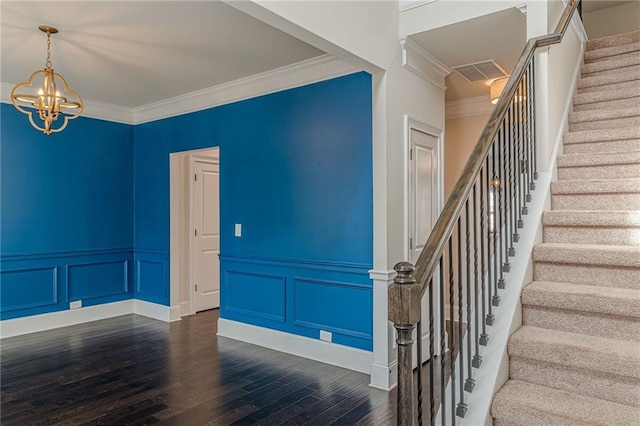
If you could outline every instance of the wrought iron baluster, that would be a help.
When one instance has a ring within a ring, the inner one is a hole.
[[[433,298],[434,297],[433,292],[434,281],[432,277],[429,284],[428,294],[429,316],[429,352],[430,356],[429,367],[430,378],[429,382],[430,400],[430,426],[434,426],[436,417],[434,383],[435,378],[434,375],[435,370],[434,365],[436,361],[434,351],[434,310],[435,304]]]
[[[445,297],[444,292],[444,253],[440,258],[439,263],[441,280],[440,281],[439,301],[440,303],[440,329],[441,347],[440,378],[441,416],[442,426],[446,426],[446,388],[445,384],[446,362],[446,350],[445,346],[446,342],[445,329],[445,314],[444,310],[445,306],[444,301]]]
[[[478,317],[480,310],[479,283],[479,279],[478,246],[479,241],[478,234],[478,228],[477,224],[478,220],[478,202],[477,198],[478,190],[478,185],[474,184],[472,192],[473,196],[473,208],[474,212],[473,216],[474,252],[474,307],[475,305],[474,314],[474,326],[475,330],[474,339],[475,354],[473,358],[473,367],[478,368],[482,365],[482,358],[480,355],[479,343],[480,339],[479,318]]]
[[[449,276],[449,299],[450,303],[449,322],[449,333],[450,351],[449,349],[450,367],[451,393],[451,424],[455,426],[456,420],[456,387],[455,364],[455,352],[456,348],[455,344],[454,309],[454,283],[455,279],[454,272],[453,243],[453,235],[448,242],[448,254]]]
[[[419,320],[416,326],[416,336],[417,334],[416,342],[417,372],[417,376],[416,380],[417,384],[417,402],[418,422],[418,426],[422,426],[423,409],[422,404],[422,395],[423,391],[422,380],[423,356],[422,352],[422,320]]]

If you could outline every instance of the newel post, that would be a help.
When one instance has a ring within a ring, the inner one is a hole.
[[[413,426],[414,414],[414,402],[412,356],[412,346],[414,342],[413,331],[421,317],[421,289],[414,276],[415,268],[410,262],[400,262],[393,267],[397,274],[393,283],[389,285],[388,299],[389,319],[393,324],[397,332],[398,358],[398,382],[397,405],[397,424],[404,426]]]

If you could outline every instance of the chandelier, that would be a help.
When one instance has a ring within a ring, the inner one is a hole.
[[[31,125],[38,130],[43,132],[47,135],[62,131],[68,124],[68,120],[76,118],[80,115],[83,109],[83,101],[77,93],[69,89],[67,83],[64,78],[53,70],[50,57],[51,35],[57,33],[57,29],[50,26],[39,26],[40,30],[46,33],[47,39],[47,57],[44,69],[36,71],[32,74],[27,82],[17,84],[11,92],[11,99],[14,106],[21,112],[28,115]],[[61,117],[62,121],[56,121]]]

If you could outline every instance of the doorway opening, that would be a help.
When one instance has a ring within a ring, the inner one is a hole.
[[[219,307],[220,299],[220,272],[219,264],[220,240],[219,165],[219,148],[206,149],[174,153],[170,154],[170,307],[179,307],[180,316],[190,315],[201,311]]]

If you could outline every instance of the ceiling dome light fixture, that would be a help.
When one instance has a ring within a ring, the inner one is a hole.
[[[47,57],[45,68],[34,72],[27,82],[16,85],[11,92],[11,99],[14,106],[21,112],[28,115],[29,120],[33,127],[47,135],[62,131],[68,125],[68,120],[76,118],[80,115],[83,109],[83,101],[77,93],[69,89],[67,83],[63,77],[52,69],[52,63],[50,58],[51,34],[59,33],[57,29],[50,26],[40,26],[39,29],[47,34]],[[54,128],[54,123],[62,116],[64,120],[57,123],[63,123],[59,126]],[[38,117],[33,117],[36,112]]]
[[[505,77],[501,77],[496,79],[491,82],[490,87],[490,100],[492,104],[496,104],[498,102],[499,98],[507,83],[510,76]]]

